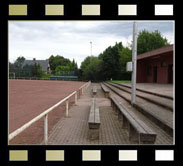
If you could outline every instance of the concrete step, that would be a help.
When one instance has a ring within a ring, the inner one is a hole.
[[[169,95],[156,92],[145,89],[139,88],[137,87],[136,89],[139,91],[151,94],[157,96],[169,99],[173,100],[173,96]],[[122,83],[116,83],[114,84],[118,84],[124,87],[126,87],[130,89],[131,89],[131,85],[129,85]]]
[[[150,119],[152,121],[158,125],[165,131],[170,135],[173,136],[173,113],[170,111],[168,111],[164,108],[150,102],[139,97],[136,97],[136,104],[134,105],[137,109],[140,112]],[[120,89],[108,83],[104,83],[105,85],[118,95],[130,103],[131,103],[131,95],[127,92],[123,91]]]
[[[156,104],[162,107],[167,109],[168,110],[173,112],[173,100],[166,98],[155,95],[150,93],[146,91],[139,91],[137,88],[136,92],[136,96],[137,96],[152,103]],[[131,87],[127,87],[120,84],[112,83],[108,82],[109,84],[114,86],[126,92],[131,94]]]
[[[147,117],[143,114],[141,113],[128,102],[123,98],[118,95],[112,91],[111,90],[110,94],[115,97],[118,101],[120,101],[123,106],[127,111],[132,113],[136,115],[137,117],[138,115],[139,120],[141,120],[143,122],[153,130],[157,133],[157,136],[155,144],[173,144],[173,137],[168,134],[158,125],[152,121]]]

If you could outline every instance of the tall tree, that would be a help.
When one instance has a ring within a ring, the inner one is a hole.
[[[111,47],[111,46],[106,49],[103,53],[99,55],[99,57],[102,61],[102,68],[103,78],[107,80],[112,78],[113,79],[118,79],[120,75],[120,67],[121,69],[120,62],[120,53],[123,48],[123,46],[121,42],[120,43],[116,43],[115,46]]]
[[[82,63],[81,65],[81,69],[80,73],[82,73],[82,79],[87,80],[91,80],[96,81],[101,80],[100,74],[101,68],[101,60],[97,57],[92,56],[88,56]]]
[[[163,47],[167,45],[169,45],[169,43],[167,39],[163,37],[161,33],[157,30],[155,30],[155,31],[151,33],[146,30],[144,30],[140,32],[138,36],[137,45],[138,50],[137,53],[140,54],[153,50],[159,48]]]
[[[23,57],[18,57],[15,62],[15,65],[17,68],[21,68],[23,64],[23,63],[25,60],[26,59],[22,56]]]

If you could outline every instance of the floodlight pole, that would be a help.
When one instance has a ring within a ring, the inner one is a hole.
[[[92,55],[92,42],[90,42],[91,46],[91,57]]]
[[[133,29],[133,42],[132,57],[132,88],[131,99],[131,103],[132,105],[136,103],[136,72],[137,64],[136,66],[137,62],[136,63],[137,59],[137,25],[135,21],[134,20]]]

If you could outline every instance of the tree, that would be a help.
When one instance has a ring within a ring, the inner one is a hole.
[[[116,43],[115,46],[111,47],[111,46],[106,49],[103,53],[99,55],[99,59],[101,59],[102,67],[102,77],[104,80],[108,80],[112,78],[113,79],[118,79],[120,76],[120,67],[121,69],[120,62],[120,53],[123,48],[123,46],[121,42],[120,43]]]
[[[69,72],[71,71],[69,66],[65,66],[59,65],[61,66],[57,66],[55,72],[56,75],[70,75],[67,73],[71,73]]]
[[[119,79],[122,80],[130,80],[131,78],[131,73],[127,72],[126,70],[126,66],[127,62],[131,61],[132,59],[132,52],[131,48],[127,47],[123,47],[123,48],[120,53],[120,64],[121,68],[120,75]]]
[[[163,47],[167,45],[169,45],[168,40],[162,36],[160,32],[157,30],[155,30],[155,31],[151,33],[146,30],[144,30],[140,32],[138,36],[137,43],[137,51],[138,49],[137,53],[140,54],[153,50],[159,48]]]
[[[81,69],[80,73],[82,74],[82,79],[87,80],[91,80],[96,81],[101,80],[100,74],[101,68],[101,60],[97,57],[91,56],[87,56],[89,57],[86,57],[84,61],[83,61],[81,65]]]
[[[33,65],[33,69],[32,74],[34,77],[41,77],[43,72],[42,71],[41,65],[36,63]]]
[[[130,48],[126,47],[123,46],[121,42],[118,43],[117,42],[114,46],[110,46],[102,53],[100,53],[98,57],[90,56],[87,57],[81,64],[81,69],[80,73],[82,77],[82,79],[87,80],[99,81],[103,80],[116,79],[122,79],[124,80],[129,79],[131,78],[131,74],[127,72],[126,71],[126,63],[129,61],[131,61],[132,55],[132,51]]]
[[[25,60],[26,59],[22,56],[23,57],[18,57],[15,62],[15,66],[20,69],[22,67],[23,63]]]
[[[62,66],[66,66],[70,63],[72,62],[68,59],[64,58],[64,57],[59,55],[55,56],[51,55],[53,56],[50,56],[49,61],[50,67],[52,71],[53,74],[55,74],[56,67],[61,65]]]

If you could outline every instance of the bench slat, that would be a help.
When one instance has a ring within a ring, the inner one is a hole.
[[[98,106],[96,102],[96,99],[93,99],[92,104],[90,110],[89,118],[88,123],[93,123],[100,124],[100,121],[99,110]]]
[[[105,92],[109,92],[109,89],[103,84],[101,84],[101,86],[104,91]]]

